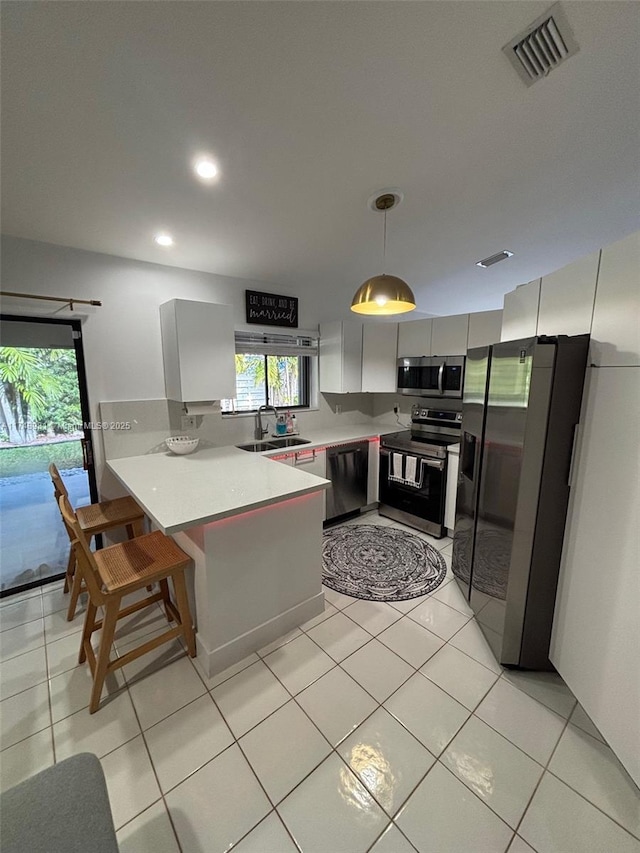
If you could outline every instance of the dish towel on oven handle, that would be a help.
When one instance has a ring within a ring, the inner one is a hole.
[[[416,457],[407,455],[405,458],[405,482],[409,485],[417,487],[420,485],[419,480],[420,472],[418,466],[418,460]]]
[[[394,480],[399,482],[403,482],[403,456],[399,453],[391,453],[390,458],[389,479]]]

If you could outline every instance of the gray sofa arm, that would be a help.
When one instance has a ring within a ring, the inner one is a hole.
[[[39,773],[0,795],[0,834],[2,853],[97,853],[119,853],[104,775],[99,761],[94,754],[83,753],[71,757]]]

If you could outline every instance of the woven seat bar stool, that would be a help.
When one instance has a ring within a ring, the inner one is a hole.
[[[79,525],[90,541],[91,537],[119,527],[125,527],[129,540],[144,533],[144,512],[134,499],[128,496],[80,507],[75,510]],[[72,591],[66,619],[70,622],[74,618],[79,596],[83,590],[81,576],[75,574],[76,560],[74,547],[71,545],[65,575],[64,592]],[[54,488],[55,501],[57,505],[61,495],[69,500],[68,492],[55,463],[50,463],[49,472]],[[71,542],[73,537],[67,527],[67,531]]]
[[[169,537],[158,531],[93,552],[67,498],[62,494],[59,499],[59,507],[65,523],[73,533],[77,559],[77,571],[82,574],[89,596],[82,635],[79,662],[88,660],[93,678],[89,712],[94,713],[98,708],[105,679],[107,675],[157,647],[177,637],[183,637],[190,657],[196,657],[195,637],[187,595],[184,572],[190,561],[189,556]],[[164,601],[168,620],[177,622],[176,626],[138,646],[115,660],[111,660],[111,649],[118,620],[159,601]],[[123,597],[156,582],[160,582],[161,591],[150,595],[128,606],[121,607]],[[92,633],[101,629],[97,657],[91,643]],[[168,596],[168,578],[172,578],[176,604]],[[96,619],[98,607],[103,608],[104,619]]]

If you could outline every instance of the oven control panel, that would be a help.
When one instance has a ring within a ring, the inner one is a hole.
[[[462,413],[460,412],[433,409],[414,404],[411,410],[411,420],[415,423],[428,422],[433,424],[438,423],[451,426],[459,426],[462,421]]]

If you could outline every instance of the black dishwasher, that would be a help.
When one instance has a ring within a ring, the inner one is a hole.
[[[328,447],[326,451],[326,478],[330,480],[332,485],[326,492],[326,519],[329,520],[358,510],[367,504],[368,464],[369,445],[367,441],[350,444]]]

